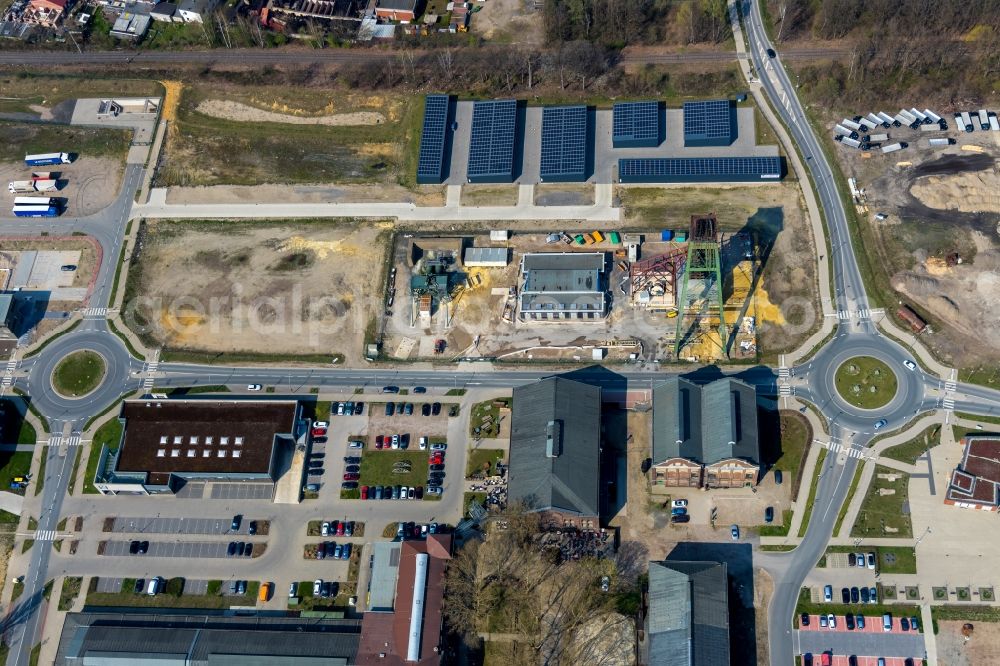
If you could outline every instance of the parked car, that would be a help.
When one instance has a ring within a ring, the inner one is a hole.
[[[341,416],[345,414],[345,403],[341,402],[337,402],[336,405],[336,415]]]
[[[824,588],[824,602],[832,602],[832,586],[827,584]]]
[[[407,403],[405,404],[404,413],[407,415],[412,415],[413,413],[413,404],[411,403]]]
[[[861,603],[865,603],[865,604],[869,603],[869,591],[867,587],[862,587],[860,590],[860,599]]]
[[[227,550],[227,556],[233,557],[236,553],[237,547],[237,542],[233,541],[229,543]]]
[[[428,485],[427,490],[426,488],[426,493],[430,495],[441,495],[444,489],[439,486]]]
[[[387,402],[385,406],[385,415],[388,416],[393,416],[394,414],[394,404],[391,402]]]
[[[345,472],[352,473],[360,473],[360,465],[353,464],[345,466]]]
[[[877,587],[869,587],[869,595],[870,603],[874,604],[878,603],[877,592]]]
[[[343,532],[346,537],[352,537],[354,530],[354,521],[344,521],[344,530]]]
[[[831,629],[835,629],[836,627],[836,616],[832,614],[828,614],[827,618],[828,620],[828,624]]]
[[[341,484],[342,490],[355,490],[359,487],[357,481],[346,481]]]
[[[828,625],[828,621],[827,616],[823,615],[819,615],[819,623],[821,628],[826,628]]]
[[[671,505],[673,507],[684,507],[688,506],[688,500],[684,499],[675,499],[677,500],[672,500]]]
[[[415,499],[420,500],[424,499],[423,498],[424,490],[423,486],[417,486],[415,489]]]
[[[350,440],[348,443],[348,448],[355,449],[363,449],[364,445],[364,442],[360,440]]]
[[[415,488],[413,487],[409,487],[408,490],[408,499],[412,500],[415,499]]]
[[[147,553],[149,548],[149,541],[140,541],[139,543],[138,554],[142,555]]]
[[[864,553],[856,553],[856,563],[858,567],[865,568],[865,557]]]
[[[317,467],[313,468],[310,468],[308,471],[310,475],[321,476],[325,473],[325,469],[321,467]]]
[[[374,499],[379,500],[383,499],[383,489],[381,485],[374,486]]]
[[[776,485],[781,485],[783,481],[783,474],[781,470],[774,470],[774,481]]]
[[[849,553],[848,556],[848,563],[849,567],[855,567],[856,565],[856,555],[853,553]]]
[[[322,579],[315,579],[313,586],[313,596],[320,596],[323,583]]]
[[[337,521],[336,536],[343,536],[345,533],[345,521]]]
[[[399,447],[399,443],[400,439],[398,434],[393,434],[391,437],[391,448],[394,449],[398,449]]]
[[[366,484],[360,487],[360,499],[365,500],[369,499],[369,488]]]
[[[129,552],[130,555],[134,555],[138,553],[139,543],[137,540],[130,541]]]
[[[330,532],[330,524],[328,521],[324,521],[321,525],[320,530],[320,536],[325,537],[329,536]]]
[[[257,521],[250,521],[248,527],[248,534],[252,536],[257,534]]]
[[[671,523],[677,524],[686,523],[690,521],[690,516],[686,514],[677,514],[671,516]]]
[[[772,523],[774,518],[774,511],[773,507],[769,506],[765,510],[764,518],[766,523]]]
[[[915,615],[910,618],[910,623],[911,629],[915,631],[919,631],[920,624],[918,619]]]
[[[900,618],[900,627],[902,631],[909,631],[910,627],[909,619],[905,616]]]
[[[384,435],[381,435],[381,434],[376,436],[375,443],[375,448],[379,450],[383,448],[384,444]]]
[[[320,489],[320,484],[314,483],[310,483],[303,486],[303,492],[318,493]]]
[[[844,619],[845,621],[845,626],[847,630],[852,631],[855,629],[854,616],[850,614],[846,614]]]
[[[252,392],[258,392],[262,390],[262,385],[260,384],[249,384],[247,387],[247,391]]]
[[[292,582],[290,585],[288,594],[289,598],[293,598],[297,596],[298,586],[296,582]]]
[[[417,394],[422,394],[426,393],[426,388],[421,386],[417,386],[412,389],[412,393]]]
[[[676,507],[671,509],[671,515],[686,515],[688,510],[684,507]]]
[[[874,570],[876,567],[876,558],[874,552],[869,552],[867,555],[867,568]]]
[[[865,619],[863,615],[858,614],[855,619],[857,628],[860,630],[865,628]]]
[[[382,388],[382,393],[387,393],[398,394],[400,390],[398,386],[386,386]]]
[[[329,422],[325,421],[315,421],[311,424],[313,429],[322,428],[324,429],[329,427]]]
[[[859,589],[856,587],[852,587],[850,591],[851,603],[858,603],[860,599]]]
[[[238,514],[233,517],[231,524],[231,531],[236,531],[240,528],[243,518],[242,514]]]
[[[431,407],[429,403],[423,403],[421,407],[421,416],[427,417],[431,415]]]
[[[846,604],[850,603],[851,599],[850,590],[846,587],[842,587],[842,603]]]
[[[740,533],[738,525],[733,524],[730,531],[732,540],[738,540],[740,537]]]
[[[251,542],[247,542],[243,555],[246,557],[251,557],[253,553],[254,544]]]
[[[362,460],[361,456],[345,456],[344,459],[345,464],[354,465],[360,465]]]
[[[341,559],[350,559],[352,548],[352,543],[346,543],[342,545],[341,554]]]
[[[432,471],[440,471],[444,470],[444,465],[442,464],[433,464],[428,467]]]
[[[435,401],[432,405],[432,415],[435,416],[439,415],[441,411],[441,403]]]
[[[800,626],[805,627],[810,626],[810,617],[808,613],[801,613],[800,620]]]
[[[432,451],[444,451],[448,448],[446,443],[434,443],[429,446]]]
[[[364,409],[364,404],[363,400],[355,403],[354,408],[354,415],[363,415]]]
[[[426,450],[428,445],[427,436],[420,436],[418,442],[418,446],[419,450]]]

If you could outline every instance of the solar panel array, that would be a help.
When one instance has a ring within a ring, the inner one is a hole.
[[[582,182],[587,179],[588,135],[588,108],[581,106],[547,107],[543,109],[540,166],[540,176],[543,181],[569,181]]]
[[[777,180],[782,177],[783,171],[781,157],[729,157],[707,158],[627,158],[619,160],[619,181],[624,182],[642,183],[647,182],[712,182],[766,180]]]
[[[517,113],[517,102],[513,100],[474,101],[469,155],[467,169],[467,177],[470,182],[512,182],[513,178]]]
[[[656,147],[661,141],[661,134],[662,116],[659,102],[653,101],[627,102],[613,104],[612,127],[613,147]]]
[[[417,172],[417,182],[438,184],[444,181],[447,176],[444,171],[447,124],[450,104],[450,97],[446,95],[426,95],[425,100],[424,120],[420,144]]]
[[[683,116],[685,145],[728,145],[733,140],[732,106],[729,100],[710,100],[708,101],[685,102],[683,106]]]

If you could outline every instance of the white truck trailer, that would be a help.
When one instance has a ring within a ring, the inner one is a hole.
[[[928,109],[925,109],[923,113],[934,123],[939,123],[943,119],[939,115]]]
[[[874,113],[869,113],[865,118],[872,124],[873,128],[877,126],[884,125],[885,121],[880,118]]]
[[[990,125],[987,112],[985,109],[980,109],[978,112],[979,121],[981,130],[986,131],[990,130]]]
[[[962,126],[965,131],[970,133],[974,131],[974,126],[971,119],[969,112],[963,111],[961,114],[961,118]]]
[[[880,111],[877,115],[883,120],[883,124],[887,127],[895,124],[896,122],[894,118],[885,113]]]
[[[53,192],[57,190],[57,180],[30,180],[28,181],[15,181],[9,182],[8,190],[12,194],[26,194],[38,192]]]
[[[990,127],[991,131],[1000,131],[1000,123],[998,123],[998,117],[994,114],[989,116]]]
[[[845,137],[842,141],[843,144],[854,148],[860,148],[861,144],[859,140],[848,138],[850,137]]]
[[[880,149],[883,154],[894,152],[901,150],[905,147],[903,143],[899,142],[891,144],[884,146]]]
[[[840,124],[855,131],[861,131],[861,126],[860,124],[849,119],[845,118]]]
[[[879,134],[871,134],[868,138],[870,142],[883,142],[889,140],[889,135],[886,133]]]
[[[930,146],[945,146],[952,145],[956,143],[955,139],[945,138],[932,138],[928,140]]]

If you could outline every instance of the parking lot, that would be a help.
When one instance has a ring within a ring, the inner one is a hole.
[[[800,654],[811,653],[816,657],[825,651],[830,650],[836,655],[858,655],[860,664],[861,655],[874,655],[870,664],[875,664],[878,656],[887,657],[887,666],[891,663],[889,657],[897,658],[900,666],[905,658],[923,658],[925,651],[923,633],[912,630],[904,631],[900,624],[900,618],[893,616],[891,632],[883,631],[882,616],[865,616],[865,628],[847,629],[844,616],[836,616],[836,629],[820,628],[819,615],[811,615],[809,626],[796,632]],[[847,664],[847,656],[842,663]]]
[[[154,557],[183,558],[227,558],[228,542],[185,542],[181,541],[171,542],[162,542],[150,541],[147,554],[141,555],[129,555],[130,541],[107,541],[101,554],[109,556]],[[253,558],[263,554],[265,542],[254,542]]]
[[[878,657],[870,656],[855,656],[855,661],[852,663],[858,666],[878,666]],[[831,661],[831,666],[853,666],[849,656],[845,655],[834,655]],[[884,657],[885,666],[906,666],[906,662],[905,658],[889,657]],[[813,661],[814,666],[820,664],[820,655],[813,654]]]
[[[218,535],[222,534],[237,535],[248,535],[249,526],[252,519],[243,519],[239,529],[235,531],[230,530],[232,517],[218,518],[182,518],[134,517],[114,517],[110,532],[119,533]]]

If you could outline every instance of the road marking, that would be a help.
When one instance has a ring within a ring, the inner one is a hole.
[[[780,367],[778,371],[779,378],[790,378],[790,369],[785,367]]]
[[[56,530],[41,530],[35,532],[35,541],[54,541],[56,536]]]
[[[954,409],[955,403],[954,399],[949,398],[945,398],[942,400],[942,404],[945,409],[950,410]]]
[[[55,435],[51,435],[47,445],[54,446],[60,446],[64,444],[71,447],[81,445],[81,436],[77,435],[74,435],[66,437],[57,434]]]
[[[781,385],[778,387],[780,396],[789,396],[794,395],[794,391],[793,387],[786,385]]]
[[[110,313],[118,311],[116,308],[100,307],[96,307],[92,308],[87,308],[83,310],[83,317],[86,319],[105,319]]]
[[[957,389],[957,383],[954,381],[946,381],[945,384],[945,390],[949,392],[952,391],[956,391]]]

